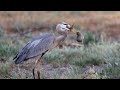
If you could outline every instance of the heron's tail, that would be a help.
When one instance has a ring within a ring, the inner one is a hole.
[[[17,58],[18,54],[12,59],[15,60]]]
[[[16,63],[14,64],[19,64],[23,62],[25,60],[26,56],[26,54],[22,55],[16,56],[18,55],[16,55],[13,60],[16,60],[14,62]]]

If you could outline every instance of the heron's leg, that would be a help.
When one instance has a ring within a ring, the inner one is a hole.
[[[36,59],[35,64],[32,71],[34,80],[35,78],[35,70],[38,60],[37,61]]]
[[[38,79],[42,79],[39,77],[41,77],[40,73],[41,75],[41,59],[39,59],[37,63],[37,71]]]
[[[18,75],[20,76],[20,67],[18,63],[17,67],[18,71]]]

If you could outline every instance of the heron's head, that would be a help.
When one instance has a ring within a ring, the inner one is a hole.
[[[76,35],[77,32],[74,28],[73,26],[75,25],[71,25],[67,23],[63,22],[61,23],[56,26],[57,33],[58,31],[59,34],[70,33],[75,33]]]

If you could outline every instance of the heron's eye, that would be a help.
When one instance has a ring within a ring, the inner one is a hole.
[[[69,25],[67,24],[62,24],[65,25]]]

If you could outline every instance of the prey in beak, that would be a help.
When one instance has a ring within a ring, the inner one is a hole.
[[[75,34],[76,34],[77,38],[76,36],[76,41],[79,42],[83,43],[84,36],[78,31],[77,32],[74,28],[74,23],[69,29],[71,30],[69,31]]]
[[[77,32],[74,28],[74,24],[70,27],[68,27],[71,33],[72,33],[76,34]]]

